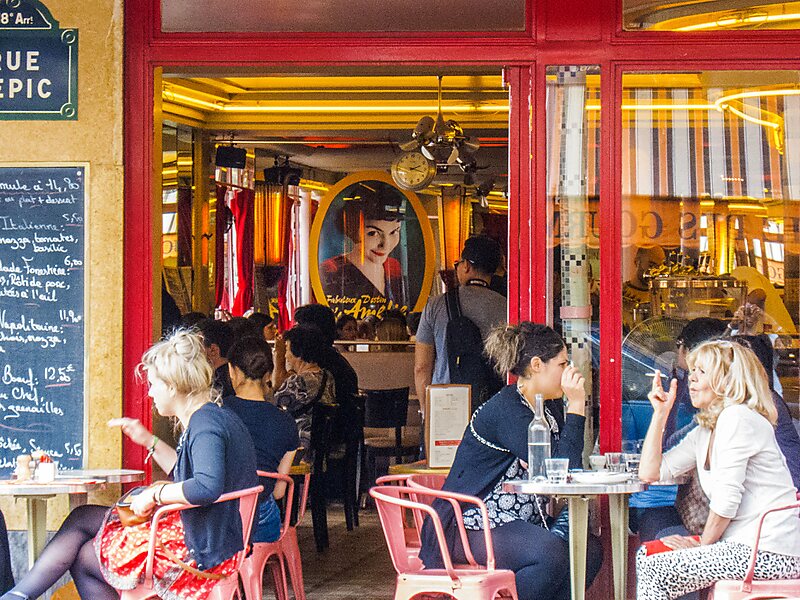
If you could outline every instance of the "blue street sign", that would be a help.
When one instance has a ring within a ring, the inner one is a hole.
[[[46,7],[38,0],[0,0],[0,120],[77,120],[77,103],[78,30],[74,29],[61,29]]]

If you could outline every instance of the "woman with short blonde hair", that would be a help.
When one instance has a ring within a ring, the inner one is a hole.
[[[777,413],[768,385],[766,372],[753,351],[737,343],[725,340],[704,342],[689,354],[689,392],[693,406],[699,410],[697,417],[699,425],[676,446],[662,456],[662,437],[667,418],[675,400],[678,381],[673,379],[668,390],[662,389],[660,373],[656,372],[649,398],[654,412],[643,447],[639,475],[646,482],[675,478],[696,468],[699,482],[710,501],[709,516],[700,538],[675,535],[660,540],[673,551],[649,554],[644,545],[637,554],[637,598],[651,600],[670,600],[707,587],[722,579],[744,579],[761,515],[767,509],[793,504],[795,500],[795,489],[785,460],[776,440],[774,426],[777,421]],[[765,520],[761,531],[755,579],[786,579],[800,577],[800,523],[796,509],[775,513]]]

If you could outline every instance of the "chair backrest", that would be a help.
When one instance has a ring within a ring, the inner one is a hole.
[[[412,496],[427,495],[443,499],[450,502],[453,508],[465,556],[471,568],[482,568],[473,557],[463,521],[461,503],[476,505],[481,512],[484,522],[488,522],[488,512],[484,503],[478,498],[457,493],[402,486],[376,486],[369,491],[375,501],[393,564],[398,573],[417,572],[417,565],[412,564],[404,530],[403,509],[414,512],[415,522],[422,523],[425,517],[429,518],[434,529],[445,570],[455,582],[459,577],[453,565],[440,518],[429,502],[413,501]],[[489,572],[495,570],[495,561],[490,528],[485,528],[484,535],[487,560],[485,567]]]
[[[237,573],[246,557],[259,494],[264,490],[262,485],[254,487],[227,493],[220,496],[214,503],[218,503],[238,500],[238,506],[242,524],[242,530],[243,550],[237,553],[235,567]],[[196,507],[195,505],[185,504],[169,504],[161,507],[154,513],[150,530],[150,536],[148,554],[146,561],[144,586],[152,588],[153,582],[153,571],[154,551],[157,546],[158,524],[162,516],[171,512],[181,511]]]
[[[410,475],[406,474],[391,474],[378,477],[375,482],[376,486],[391,485],[406,485]]]
[[[400,428],[406,425],[409,397],[409,387],[380,390],[365,390],[365,427],[384,428]]]
[[[414,488],[420,488],[432,490],[441,490],[445,482],[447,477],[445,474],[435,473],[418,473],[409,476],[407,486]]]
[[[315,463],[319,460],[323,460],[330,450],[336,431],[336,426],[339,414],[339,407],[335,405],[318,403],[313,407],[310,438],[310,446],[315,454]]]
[[[789,505],[769,509],[763,512],[759,520],[751,556],[749,567],[743,580],[741,590],[748,593],[752,590],[752,582],[754,577],[755,567],[757,559],[759,541],[764,520],[769,513],[795,509],[800,509],[800,502],[796,502]]]
[[[283,538],[290,525],[294,493],[294,481],[289,475],[273,472],[269,472],[258,470],[257,472],[258,476],[284,482],[286,485],[286,490],[284,496],[285,501],[284,505],[285,507],[282,526],[279,540]]]

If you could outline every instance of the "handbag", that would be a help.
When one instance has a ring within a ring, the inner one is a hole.
[[[675,507],[685,527],[690,534],[696,535],[702,533],[704,527],[709,515],[710,505],[710,501],[700,485],[696,469],[692,474],[691,478],[687,483],[679,485],[675,503]]]
[[[149,486],[138,486],[133,488],[119,498],[115,505],[116,511],[120,521],[125,528],[142,524],[150,520],[151,515],[144,515],[140,516],[135,514],[131,507],[132,500],[141,493],[151,487],[158,486],[163,486],[172,482],[167,481],[157,481]]]

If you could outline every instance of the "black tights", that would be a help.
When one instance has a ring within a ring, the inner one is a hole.
[[[37,598],[57,582],[60,577],[69,571],[74,581],[81,599],[102,600],[119,600],[119,592],[109,585],[103,578],[94,548],[94,538],[102,525],[103,519],[108,508],[95,505],[85,505],[77,508],[70,513],[52,540],[47,544],[39,558],[31,569],[12,590],[32,598]],[[4,594],[0,600],[19,600],[20,595]]]

